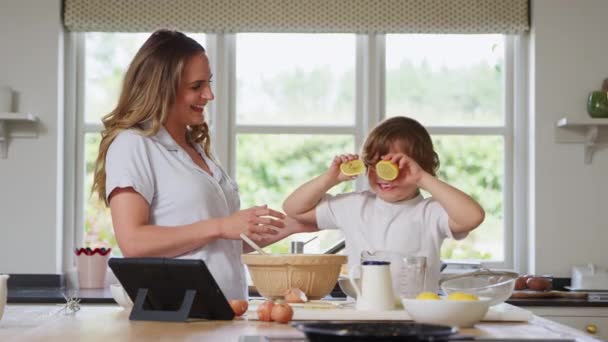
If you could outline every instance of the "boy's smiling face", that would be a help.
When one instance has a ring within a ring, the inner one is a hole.
[[[407,183],[407,169],[400,169],[397,178],[391,181],[388,181],[378,177],[375,170],[375,163],[380,160],[380,156],[378,156],[373,163],[374,165],[368,166],[368,170],[367,175],[369,184],[372,191],[378,195],[383,200],[387,202],[396,202],[413,198],[419,193],[417,184]],[[388,153],[404,153],[397,143],[393,143],[390,147]]]

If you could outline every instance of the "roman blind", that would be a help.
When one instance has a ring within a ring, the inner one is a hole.
[[[67,30],[78,32],[150,32],[162,27],[189,32],[222,33],[243,32],[361,33],[492,33],[515,34],[529,30],[529,0],[312,0],[93,0],[64,0],[63,20]]]

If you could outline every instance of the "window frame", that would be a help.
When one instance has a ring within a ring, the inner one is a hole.
[[[320,134],[349,134],[353,136],[355,146],[361,146],[368,131],[385,116],[385,34],[356,34],[355,91],[355,126],[286,126],[236,125],[236,33],[221,34],[206,34],[206,46],[216,81],[214,91],[217,98],[209,105],[209,120],[215,154],[232,178],[235,176],[236,144],[237,134],[247,133]],[[486,267],[525,270],[528,262],[528,185],[529,165],[527,149],[528,126],[526,113],[528,109],[527,90],[527,34],[515,35],[505,35],[504,82],[504,126],[427,126],[430,135],[502,135],[504,140],[503,232],[504,262],[482,262]],[[66,237],[73,233],[73,239],[65,239],[64,264],[69,270],[74,264],[73,249],[84,241],[85,136],[89,133],[101,132],[102,123],[85,123],[84,103],[85,44],[85,33],[68,33],[66,40],[66,64],[74,63],[66,68],[66,119],[65,142],[75,141],[74,146],[65,146],[65,192],[67,203],[73,203],[72,209],[66,209]],[[367,186],[364,180],[357,179],[356,189],[362,189]],[[215,132],[225,132],[228,134],[215,134]]]

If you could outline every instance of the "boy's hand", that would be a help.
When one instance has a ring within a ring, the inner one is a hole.
[[[382,157],[382,160],[386,160],[390,161],[394,163],[398,166],[399,170],[399,174],[398,179],[405,184],[416,184],[418,187],[422,178],[427,172],[420,167],[416,161],[405,154],[401,153],[390,153]]]
[[[336,182],[336,184],[347,180],[353,180],[357,178],[357,176],[348,176],[344,174],[340,171],[340,165],[349,161],[359,159],[359,156],[356,154],[343,154],[335,157],[332,162],[327,172],[327,174],[332,180]]]

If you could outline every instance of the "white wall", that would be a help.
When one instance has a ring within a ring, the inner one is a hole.
[[[535,169],[531,181],[535,197],[531,206],[535,214],[532,226],[533,241],[531,248],[535,254],[531,272],[568,276],[572,264],[591,262],[608,267],[608,148],[595,152],[592,164],[585,164],[583,160],[583,146],[579,144],[562,144],[555,141],[555,124],[560,117],[569,116],[588,117],[585,107],[588,91],[600,89],[603,78],[608,78],[608,21],[605,16],[608,11],[608,1],[602,0],[571,1],[567,0],[534,0],[532,4],[532,46],[530,54],[534,64],[531,69],[535,81],[529,86],[534,97],[530,115],[533,129],[532,138]]]
[[[60,12],[61,0],[0,0],[0,83],[11,87],[18,97],[17,110],[36,114],[40,119],[38,139],[11,139],[7,159],[0,159],[0,273],[46,273],[53,274],[61,272],[62,230],[61,207],[61,176],[62,144],[63,70],[63,37]]]
[[[530,91],[535,97],[531,100],[530,118],[533,173],[530,180],[531,206],[530,272],[568,276],[572,264],[592,262],[608,266],[608,254],[601,252],[608,244],[608,149],[596,153],[592,164],[584,165],[582,145],[559,144],[555,142],[555,121],[565,115],[586,116],[585,101],[587,92],[599,87],[603,78],[608,77],[608,47],[606,43],[608,0],[536,0],[532,2],[533,24],[530,53],[531,66]],[[19,109],[37,114],[41,118],[42,130],[38,139],[12,140],[8,159],[0,161],[0,272],[17,273],[58,273],[62,271],[61,262],[63,230],[61,181],[62,173],[63,81],[62,56],[63,48],[60,0],[0,0],[0,83],[13,87],[20,95]]]

